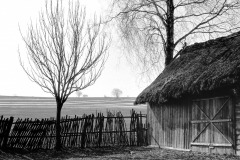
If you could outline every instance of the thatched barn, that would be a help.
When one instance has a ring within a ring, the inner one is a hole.
[[[240,69],[240,32],[228,36],[219,38],[202,43],[198,43],[188,46],[180,51],[179,57],[173,60],[155,80],[145,89],[144,89],[136,99],[135,104],[143,104],[147,103],[147,120],[149,127],[149,144],[159,146],[165,148],[171,148],[185,150],[199,151],[212,153],[231,154],[236,154],[240,155]]]

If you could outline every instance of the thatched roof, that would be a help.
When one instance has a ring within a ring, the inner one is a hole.
[[[238,32],[233,34],[226,37],[217,38],[217,39],[201,43],[197,43],[187,47],[181,51],[180,57],[171,62],[157,78],[153,81],[151,85],[144,89],[136,99],[135,104],[140,104],[148,102],[159,103],[163,103],[167,102],[171,99],[178,99],[183,97],[187,95],[196,95],[202,92],[215,90],[224,87],[230,88],[235,87],[240,85],[240,32]]]

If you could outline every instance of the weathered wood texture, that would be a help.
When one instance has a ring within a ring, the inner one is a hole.
[[[236,154],[239,155],[240,155],[240,97],[238,97],[240,96],[236,97],[235,102],[235,113],[236,121],[235,126],[236,130],[235,134],[236,132],[236,139],[235,137],[236,141]]]
[[[77,117],[71,118],[67,116],[61,119],[61,142],[64,147],[82,147],[80,148],[92,147],[111,146],[116,145],[120,146],[147,145],[147,129],[145,124],[146,115],[139,114],[132,110],[131,112],[131,116],[125,117],[119,112],[115,114],[108,112],[106,117],[103,116],[103,114],[99,113],[96,115],[83,115],[83,117]],[[17,119],[17,121],[13,123],[13,126],[8,136],[6,140],[6,146],[9,148],[14,148],[37,149],[41,148],[46,149],[50,149],[54,148],[55,144],[55,125],[56,121],[53,119],[41,119],[43,120],[35,119],[36,120],[28,119]],[[129,127],[127,127],[125,121],[129,121]],[[4,123],[0,120],[0,124]]]
[[[216,97],[218,98],[213,98],[194,100],[192,106],[192,138],[191,147],[193,151],[198,151],[203,152],[223,154],[234,154],[235,152],[234,148],[235,144],[234,139],[235,135],[234,124],[234,108],[232,102],[232,98],[228,97]]]
[[[181,103],[175,104],[160,105],[148,104],[147,113],[147,122],[149,126],[148,134],[149,144],[153,145],[157,145],[161,147],[170,147],[180,149],[190,149],[191,134],[190,125],[191,114],[190,113],[190,105],[189,103],[185,103],[179,102]]]
[[[7,144],[8,137],[10,132],[13,121],[13,117],[7,118],[3,118],[3,116],[1,116],[0,119],[0,148],[5,148]]]
[[[161,147],[169,147],[179,149],[189,149],[194,151],[198,151],[211,153],[230,154],[235,154],[235,130],[234,105],[232,98],[226,97],[217,97],[205,99],[180,101],[170,104],[165,104],[161,105],[157,104],[148,104],[147,113],[147,122],[149,126],[148,135],[149,144],[153,145],[157,145]],[[237,126],[240,128],[240,125]]]

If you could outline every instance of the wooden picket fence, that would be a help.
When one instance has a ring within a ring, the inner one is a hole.
[[[7,146],[8,137],[11,129],[11,127],[13,123],[13,117],[7,118],[3,118],[3,116],[1,116],[0,119],[0,148],[3,148]]]
[[[147,145],[147,140],[146,115],[138,114],[133,110],[131,112],[131,116],[125,117],[119,111],[115,114],[108,111],[106,117],[101,113],[89,115],[84,115],[81,117],[76,116],[72,118],[68,116],[61,118],[61,140],[63,147],[79,147],[83,148],[90,147],[117,146],[138,146]],[[0,148],[22,148],[31,150],[34,149],[51,149],[55,147],[55,126],[56,120],[52,118],[39,120],[39,119],[31,120],[33,119],[17,119],[14,123],[12,117],[9,119],[3,119],[3,116],[0,121]]]

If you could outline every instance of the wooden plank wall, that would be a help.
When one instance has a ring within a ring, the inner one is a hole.
[[[236,155],[240,155],[240,97],[236,97],[235,104],[235,110],[236,124],[235,123],[236,131]]]
[[[176,104],[166,105],[158,105],[148,104],[147,109],[147,113],[148,117],[147,118],[149,130],[148,136],[149,142],[149,144],[154,145],[156,145],[160,147],[173,148],[186,150],[190,149],[191,135],[190,122],[191,118],[190,103],[185,101],[186,102],[181,102]]]

